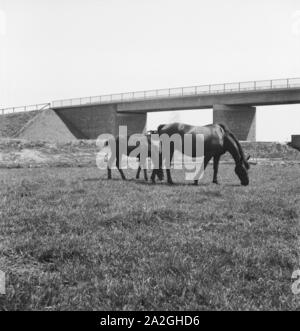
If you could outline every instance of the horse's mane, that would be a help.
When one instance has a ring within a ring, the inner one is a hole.
[[[164,124],[162,124],[158,126],[157,131],[159,133],[161,129],[166,125]]]
[[[239,141],[235,136],[231,130],[224,124],[219,124],[223,129],[225,132],[226,133],[234,140],[237,146],[242,159],[247,165],[249,163],[247,162],[245,157],[244,152],[241,145]]]

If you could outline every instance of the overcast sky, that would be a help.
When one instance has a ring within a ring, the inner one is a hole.
[[[292,0],[153,0],[0,0],[0,106],[7,106],[46,102],[57,99],[147,89],[266,79],[300,77],[300,0]],[[288,140],[292,133],[300,133],[300,105],[258,108],[257,126],[258,140]],[[155,127],[157,123],[176,120],[200,125],[212,122],[212,110],[201,110],[175,113],[151,114],[149,118],[149,128]]]

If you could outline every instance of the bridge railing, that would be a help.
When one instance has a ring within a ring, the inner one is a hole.
[[[169,88],[153,90],[131,92],[96,96],[60,100],[52,101],[52,108],[59,108],[86,105],[110,103],[125,102],[144,100],[159,99],[185,96],[215,94],[224,93],[253,92],[261,90],[289,89],[294,88],[300,88],[300,78],[290,78],[286,79],[266,80],[257,81],[241,82],[205,85],[174,88]]]
[[[44,104],[39,104],[29,105],[14,107],[4,108],[0,108],[0,115],[10,114],[15,113],[25,112],[36,111],[40,111],[45,109],[49,109],[51,105],[51,103],[42,103]]]

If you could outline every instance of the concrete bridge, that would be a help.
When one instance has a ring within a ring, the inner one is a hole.
[[[256,141],[256,107],[261,106],[287,104],[300,104],[300,78],[273,80],[244,82],[197,86],[125,93],[54,101],[51,106],[66,124],[73,129],[74,134],[83,138],[95,139],[102,133],[109,133],[116,134],[120,125],[127,125],[129,134],[143,132],[146,125],[147,113],[151,112],[198,109],[213,108],[213,123],[226,123],[240,140]]]

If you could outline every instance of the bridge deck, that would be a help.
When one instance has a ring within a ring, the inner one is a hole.
[[[243,105],[254,105],[252,106],[300,103],[300,78],[289,78],[283,79],[257,81],[230,83],[206,85],[152,90],[96,96],[58,100],[44,104],[31,106],[13,107],[0,109],[0,115],[17,112],[24,112],[34,110],[42,110],[50,107],[54,109],[82,107],[105,104],[116,104],[118,112],[143,112],[165,110],[192,109],[211,108],[214,104]]]
[[[300,90],[300,78],[291,78],[287,79],[268,80],[260,81],[242,82],[207,85],[173,88],[162,89],[143,91],[132,92],[89,97],[58,100],[52,102],[52,107],[56,109],[77,106],[83,106],[99,104],[113,104],[130,103],[142,101],[161,100],[176,99],[185,97],[206,96],[212,96],[229,94],[231,95],[238,94],[265,92],[283,91]]]

